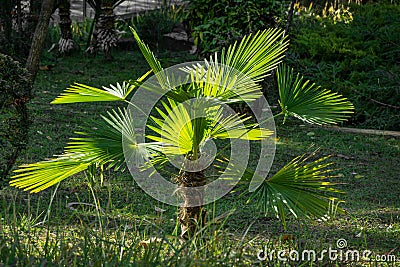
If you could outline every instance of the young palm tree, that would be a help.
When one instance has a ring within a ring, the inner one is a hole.
[[[281,39],[282,31],[269,29],[247,36],[209,60],[205,60],[203,66],[197,65],[190,66],[184,70],[188,73],[187,80],[183,85],[167,89],[177,77],[167,75],[154,55],[133,30],[135,40],[158,80],[160,87],[144,86],[139,87],[167,97],[156,110],[160,116],[150,116],[147,126],[153,133],[146,136],[151,142],[139,142],[137,128],[132,125],[138,119],[126,110],[112,110],[95,129],[89,128],[77,133],[81,136],[72,139],[63,154],[46,161],[20,166],[10,185],[34,192],[39,192],[77,173],[87,170],[93,174],[93,168],[103,169],[104,165],[118,170],[126,163],[130,169],[135,164],[139,166],[138,171],[149,166],[159,166],[168,162],[171,157],[183,157],[183,164],[175,178],[183,204],[181,204],[179,219],[182,236],[187,237],[193,235],[198,227],[203,225],[205,221],[204,199],[207,192],[204,186],[208,181],[203,169],[191,169],[186,167],[193,161],[201,159],[204,148],[209,140],[227,139],[239,140],[264,140],[272,135],[274,131],[261,127],[256,123],[247,123],[250,118],[244,115],[236,114],[223,115],[231,103],[252,102],[262,96],[260,82],[279,64],[288,45],[287,38]],[[336,185],[326,180],[330,163],[324,163],[325,158],[309,163],[306,157],[301,156],[294,159],[270,178],[261,177],[262,183],[252,195],[266,211],[271,210],[285,222],[285,207],[297,217],[322,217],[326,215],[334,197],[328,193],[338,192],[333,186]],[[280,67],[277,71],[281,111],[277,116],[292,116],[304,121],[315,124],[333,124],[347,119],[353,108],[352,104],[340,95],[315,86],[285,67]],[[103,101],[126,101],[133,91],[141,85],[150,72],[133,82],[101,89],[81,84],[74,84],[52,102],[54,104]],[[217,159],[226,167],[223,172],[228,179],[241,169],[246,168],[238,163],[226,164],[221,150]],[[249,184],[248,177],[257,174],[247,170],[242,179]],[[130,103],[136,109],[136,102]]]

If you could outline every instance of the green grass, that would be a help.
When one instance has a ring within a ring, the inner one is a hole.
[[[393,254],[400,258],[400,139],[375,135],[355,135],[302,124],[297,121],[288,120],[284,126],[277,122],[277,151],[271,174],[295,157],[320,147],[319,156],[331,155],[331,161],[335,162],[337,181],[343,183],[339,187],[348,193],[341,197],[346,201],[340,205],[347,210],[347,215],[331,218],[327,222],[290,220],[286,230],[274,216],[264,216],[254,203],[246,203],[246,199],[237,193],[230,194],[208,207],[209,225],[192,240],[185,242],[176,237],[176,224],[177,208],[157,202],[143,192],[128,173],[106,172],[105,185],[95,184],[92,189],[83,173],[63,182],[58,186],[34,195],[7,187],[0,190],[0,266],[233,266],[266,266],[268,262],[257,260],[259,249],[314,249],[318,251],[336,246],[336,239],[345,238],[349,248],[361,250],[368,249],[378,254]],[[75,81],[97,86],[106,85],[129,79],[135,79],[149,69],[138,51],[116,51],[114,63],[104,62],[101,56],[89,59],[81,55],[56,59],[46,54],[43,64],[56,64],[52,71],[40,71],[35,86],[35,97],[30,104],[33,122],[30,133],[30,143],[17,164],[33,162],[61,153],[66,142],[81,125],[89,124],[107,109],[113,108],[116,104],[103,103],[95,104],[53,105],[49,104],[62,90]],[[184,54],[161,53],[160,57],[163,64],[167,66],[192,59]],[[341,261],[326,261],[313,263],[303,262],[298,266],[347,266]],[[383,263],[376,264],[360,262],[353,266],[385,266]],[[253,154],[251,163],[255,164],[257,155]],[[270,266],[280,266],[276,259]],[[213,221],[217,216],[229,215]],[[99,203],[100,208],[95,208],[94,203]],[[166,210],[161,213],[158,208]]]

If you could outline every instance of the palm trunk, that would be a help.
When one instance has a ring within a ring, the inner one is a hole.
[[[206,211],[203,205],[199,206],[191,207],[192,203],[202,203],[204,198],[204,188],[199,188],[194,196],[193,194],[189,195],[187,191],[183,189],[179,192],[181,196],[184,201],[184,206],[180,207],[179,217],[178,217],[181,229],[181,238],[187,239],[195,234],[198,229],[204,226],[206,218]],[[180,186],[185,187],[200,187],[206,185],[206,179],[203,172],[184,172],[177,177],[177,181]]]
[[[103,1],[101,7],[100,15],[96,23],[96,29],[94,35],[94,41],[96,48],[100,49],[100,50],[104,51],[105,57],[108,61],[113,59],[111,52],[111,47],[116,46],[117,40],[115,33],[114,25],[115,21],[115,17],[113,7],[113,1]]]
[[[72,31],[71,26],[72,22],[70,16],[71,11],[70,10],[70,5],[69,0],[63,0],[61,4],[60,3],[59,8],[60,24],[59,22],[61,33],[61,37],[59,41],[59,51],[62,53],[67,53],[71,51],[75,48],[75,44],[72,38]]]

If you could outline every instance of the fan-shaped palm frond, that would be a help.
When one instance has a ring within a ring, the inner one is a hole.
[[[160,108],[156,108],[162,118],[160,119],[151,116],[152,120],[157,124],[154,126],[148,125],[149,128],[156,132],[159,136],[148,135],[147,137],[152,140],[163,143],[163,153],[174,155],[182,155],[191,152],[196,153],[200,144],[204,140],[206,132],[208,131],[208,126],[207,109],[211,107],[199,104],[197,103],[203,101],[196,99],[191,101],[182,103],[177,103],[173,100],[169,100],[169,105],[164,102],[162,103],[166,111],[165,114]],[[199,111],[198,115],[194,114]]]
[[[95,127],[90,128],[86,128],[84,132],[76,132],[84,137],[71,138],[72,141],[67,144],[66,151],[68,153],[85,153],[97,155],[96,156],[95,160],[103,164],[109,163],[108,168],[113,168],[117,170],[125,163],[124,146],[125,144],[125,152],[130,154],[129,155],[130,160],[134,159],[136,163],[142,163],[152,156],[154,152],[159,150],[159,143],[137,143],[134,127],[134,119],[131,113],[126,111],[125,109],[118,109],[111,112],[107,112],[108,116],[102,116],[103,120],[99,123],[94,123]]]
[[[127,143],[125,149],[129,148],[129,158],[139,162],[144,162],[158,148],[156,143],[137,144],[133,127],[133,118],[124,110],[109,112],[107,117],[103,116],[103,121],[95,124],[95,127],[87,128],[82,132],[76,132],[83,137],[72,138],[65,149],[65,153],[55,158],[40,162],[31,164],[23,165],[15,171],[16,175],[12,177],[11,185],[33,192],[39,192],[75,174],[85,170],[91,165],[102,166],[108,163],[108,168],[113,167],[118,170],[125,162],[123,142]]]
[[[203,97],[214,97],[229,102],[252,101],[262,96],[261,86],[256,83],[259,82],[269,74],[280,62],[288,45],[288,41],[285,39],[281,40],[282,31],[278,29],[270,29],[268,30],[260,31],[252,35],[245,36],[239,43],[235,42],[233,45],[229,46],[227,50],[223,49],[219,60],[217,52],[209,61],[205,60],[202,66],[197,65],[183,69],[185,71],[192,74],[192,81],[200,91]]]
[[[10,185],[32,192],[32,193],[39,192],[71,176],[87,169],[90,165],[88,155],[82,154],[81,155],[75,154],[66,154],[57,158],[26,165],[20,166],[18,170],[14,171],[17,174],[13,176]]]
[[[245,122],[252,118],[244,115],[238,115],[236,114],[224,117],[224,118],[219,114],[215,118],[214,123],[210,132],[209,135],[212,138],[226,139],[227,138],[232,139],[255,140],[261,140],[270,136],[273,134],[273,131],[263,128],[259,128],[257,123],[248,124],[244,125],[244,121]]]
[[[155,56],[153,52],[150,49],[148,45],[147,45],[142,41],[137,33],[134,28],[130,27],[132,34],[133,32],[134,38],[147,62],[153,71],[161,87],[161,89],[165,90],[169,87],[169,83],[167,78],[164,72],[160,62]]]
[[[258,124],[243,124],[251,118],[234,114],[227,116],[223,116],[223,107],[215,105],[214,99],[198,98],[190,102],[178,103],[171,100],[169,101],[170,105],[163,102],[165,112],[158,108],[156,108],[162,119],[151,116],[152,121],[157,125],[148,125],[148,127],[160,136],[147,135],[147,137],[152,140],[163,143],[163,150],[164,154],[181,155],[191,152],[195,154],[197,149],[202,143],[208,139],[227,139],[261,140],[273,134],[270,130],[258,127]]]
[[[134,28],[130,27],[131,31],[133,34],[135,40],[139,47],[143,55],[151,68],[155,74],[163,70],[163,69],[160,62],[155,56],[154,54],[146,44],[142,41]]]
[[[322,219],[329,215],[332,201],[337,199],[329,194],[336,193],[343,193],[334,187],[337,183],[330,182],[328,174],[333,171],[329,167],[333,164],[324,162],[329,157],[324,157],[309,163],[306,162],[308,158],[303,155],[295,158],[281,169],[273,176],[265,181],[256,191],[251,198],[256,200],[258,204],[266,213],[272,210],[285,224],[286,208],[296,217],[300,217],[317,218]],[[344,213],[343,209],[337,207],[337,212]]]
[[[227,51],[223,50],[218,61],[217,53],[210,61],[205,60],[203,66],[195,66],[182,69],[192,75],[191,82],[193,86],[188,86],[193,91],[184,93],[192,97],[199,96],[199,92],[203,97],[212,97],[231,102],[244,101],[251,101],[257,99],[262,95],[261,88],[257,83],[267,76],[279,63],[283,57],[288,45],[287,39],[280,40],[282,35],[282,31],[277,29],[270,29],[268,30],[260,31],[253,35],[245,36],[239,44],[235,43],[228,47]],[[164,73],[160,63],[148,47],[139,37],[133,28],[131,28],[135,39],[143,55],[155,74],[160,86],[160,93],[165,93],[174,77],[169,77]],[[178,101],[182,102],[190,97],[187,96],[182,99],[182,92],[174,96],[173,89],[168,96]]]
[[[76,103],[81,102],[88,102],[109,101],[117,101],[122,100],[117,91],[111,91],[113,92],[82,84],[76,83],[65,89],[63,93],[50,103],[53,104]]]
[[[354,107],[346,98],[339,94],[326,89],[322,89],[314,84],[308,84],[311,82],[303,80],[305,79],[298,74],[294,79],[293,69],[289,70],[285,65],[277,69],[277,77],[280,100],[279,102],[282,109],[282,113],[286,116],[293,116],[307,122],[317,124],[334,124],[348,119],[351,113],[353,113]]]
[[[258,82],[270,74],[268,73],[277,67],[284,55],[284,53],[288,46],[288,41],[285,36],[282,40],[283,32],[281,29],[266,29],[268,30],[259,31],[255,34],[246,36],[241,40],[239,44],[236,41],[233,45],[229,46],[227,50],[223,49],[220,58],[221,58],[220,63],[228,66],[250,78],[255,82]]]
[[[59,96],[50,103],[53,104],[64,104],[68,103],[89,102],[112,101],[119,101],[124,100],[130,95],[133,90],[139,86],[143,81],[152,71],[149,71],[135,81],[129,82],[124,82],[121,84],[111,85],[110,83],[110,88],[104,87],[101,89],[94,87],[77,83],[68,88]]]
[[[114,110],[112,112],[108,112],[108,117],[102,116],[103,120],[100,122],[94,122],[89,129],[89,127],[83,128],[83,131],[75,132],[81,136],[72,138],[66,147],[66,153],[91,154],[96,155],[96,161],[103,163],[112,163],[108,166],[111,167],[115,166],[117,170],[125,161],[122,142],[122,134],[126,135],[124,139],[131,144],[136,144],[136,141],[134,133],[133,118],[124,110],[118,109],[118,111]]]
[[[261,86],[255,83],[251,78],[240,72],[226,65],[222,65],[217,62],[217,57],[215,60],[205,61],[204,65],[199,64],[183,68],[181,70],[189,74],[192,86],[190,92],[193,97],[209,97],[216,98],[227,103],[240,102],[245,101],[247,102],[256,100],[262,96]]]

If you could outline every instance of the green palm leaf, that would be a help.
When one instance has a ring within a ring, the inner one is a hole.
[[[261,90],[261,86],[257,84],[271,72],[280,62],[288,45],[288,41],[285,39],[281,40],[282,31],[278,29],[267,29],[269,30],[260,31],[252,35],[245,36],[238,45],[236,41],[233,45],[229,46],[227,50],[223,49],[219,60],[217,52],[209,61],[205,60],[204,66],[193,66],[182,69],[192,75],[192,83],[196,86],[192,87],[204,97],[214,97],[229,102],[252,101],[259,98],[262,94]]]
[[[286,212],[286,208],[296,217],[316,218],[323,219],[328,215],[331,209],[332,201],[337,201],[337,199],[329,194],[343,192],[333,187],[338,184],[328,181],[328,174],[333,170],[329,168],[332,164],[324,161],[329,157],[324,157],[309,163],[306,162],[308,158],[303,155],[294,159],[286,165],[272,177],[264,182],[251,198],[257,200],[258,206],[262,208],[266,213],[272,210],[282,221],[285,225]],[[344,209],[337,208],[336,212],[344,213]]]
[[[20,166],[19,169],[15,170],[16,175],[13,176],[9,185],[24,189],[26,191],[30,191],[33,193],[39,192],[71,176],[87,169],[90,165],[90,159],[88,155],[66,154],[57,158],[47,160],[36,163]]]
[[[151,135],[147,135],[148,138],[157,142],[163,143],[163,153],[175,155],[183,155],[190,152],[195,153],[200,146],[204,142],[209,138],[220,139],[232,139],[261,140],[273,134],[270,130],[258,127],[258,124],[243,124],[251,118],[234,114],[223,117],[223,107],[216,106],[216,102],[208,98],[197,98],[188,103],[177,103],[171,100],[169,101],[169,105],[162,101],[165,111],[158,108],[156,109],[162,118],[158,118],[150,116],[155,125],[148,125],[149,128],[159,135],[157,136]]]
[[[164,144],[163,151],[165,154],[180,155],[186,154],[193,150],[194,142],[194,129],[190,114],[190,107],[186,104],[178,104],[170,99],[170,106],[163,102],[163,105],[166,110],[166,114],[160,109],[156,108],[160,115],[164,119],[159,119],[153,116],[150,117],[157,125],[146,125],[152,130],[158,134],[159,136],[148,135],[147,137],[152,140],[157,142],[161,142]],[[206,128],[197,129],[205,132]]]
[[[246,75],[226,65],[222,65],[218,63],[216,54],[215,60],[207,61],[206,59],[204,66],[194,65],[190,67],[183,68],[181,69],[190,75],[191,85],[189,93],[191,93],[192,97],[209,97],[216,98],[227,103],[230,103],[246,101],[254,101],[262,96],[261,86],[257,84]]]
[[[142,41],[137,33],[134,28],[130,27],[132,34],[133,32],[134,38],[147,62],[153,71],[162,89],[170,88],[168,86],[168,80],[163,71],[160,61],[156,58],[154,54],[146,44]]]
[[[135,81],[130,83],[124,82],[122,84],[110,85],[110,88],[106,87],[102,89],[82,84],[76,83],[68,88],[59,96],[50,103],[53,104],[61,104],[70,103],[89,102],[112,101],[121,101],[126,99],[134,89],[138,87],[143,81],[152,71],[149,71]]]
[[[155,56],[154,54],[146,44],[142,41],[134,28],[130,27],[130,29],[133,34],[134,38],[140,49],[143,55],[151,68],[155,74],[163,70],[163,69],[160,62]]]
[[[288,45],[286,38],[281,41],[282,31],[278,29],[271,29],[257,32],[253,35],[245,36],[239,44],[235,43],[222,51],[219,61],[217,53],[210,61],[205,60],[204,66],[195,66],[183,69],[192,75],[192,86],[188,86],[189,91],[182,91],[172,90],[167,93],[167,87],[175,77],[167,77],[163,71],[161,64],[150,49],[140,38],[134,29],[130,28],[140,49],[146,60],[154,72],[161,88],[157,87],[152,87],[148,89],[158,91],[177,101],[182,102],[192,97],[202,96],[207,97],[214,97],[222,100],[234,102],[241,101],[251,101],[259,98],[262,94],[260,86],[256,84],[268,75],[280,62]]]
[[[282,40],[283,32],[281,29],[266,29],[268,30],[258,31],[256,34],[245,36],[238,45],[236,41],[233,45],[229,46],[227,50],[223,49],[221,55],[221,64],[226,65],[238,71],[251,79],[255,82],[258,82],[270,74],[268,73],[275,68],[281,61],[288,46],[288,41],[285,36]]]
[[[66,153],[87,154],[91,154],[96,155],[96,161],[103,163],[112,163],[108,166],[111,167],[115,166],[117,170],[125,161],[122,142],[122,133],[127,137],[124,138],[132,144],[136,144],[133,126],[133,118],[124,110],[118,109],[118,111],[114,110],[112,112],[108,112],[108,117],[102,116],[102,121],[93,123],[90,128],[82,128],[85,131],[75,132],[81,136],[72,138],[66,147]]]
[[[293,69],[289,70],[285,65],[277,69],[277,78],[280,100],[279,102],[285,117],[292,116],[304,121],[315,124],[335,124],[339,122],[347,120],[353,112],[354,106],[346,98],[339,94],[326,89],[322,89],[314,84],[309,84],[309,81],[304,81],[304,78],[299,76],[299,73],[294,79]]]
[[[252,117],[245,117],[245,115],[239,115],[235,114],[222,118],[221,114],[218,114],[215,118],[213,126],[209,134],[210,138],[225,139],[227,138],[232,139],[255,140],[261,140],[270,136],[273,134],[273,131],[263,128],[259,128],[257,123],[243,125],[248,120]]]
[[[162,67],[160,61],[156,57],[149,47],[142,41],[137,33],[134,28],[130,27],[131,30],[134,36],[134,38],[140,49],[142,54],[154,73],[158,82],[159,83],[150,83],[143,86],[144,89],[163,95],[165,94],[168,98],[172,99],[178,102],[183,102],[191,98],[194,94],[189,94],[186,89],[189,88],[185,86],[184,90],[182,87],[174,88],[172,91],[170,84],[180,84],[175,80],[176,78],[172,75],[167,76]]]
[[[13,172],[17,173],[12,178],[10,185],[34,192],[39,192],[71,176],[87,169],[91,166],[102,166],[108,163],[108,168],[113,167],[118,170],[125,162],[122,140],[123,134],[127,147],[132,151],[128,151],[130,158],[142,162],[146,161],[157,150],[158,145],[153,143],[137,144],[133,126],[133,120],[129,113],[124,110],[119,109],[118,111],[109,112],[107,117],[103,116],[103,121],[95,124],[95,127],[85,129],[85,132],[77,132],[81,137],[72,138],[65,150],[64,154],[52,159],[31,164],[23,165]]]

